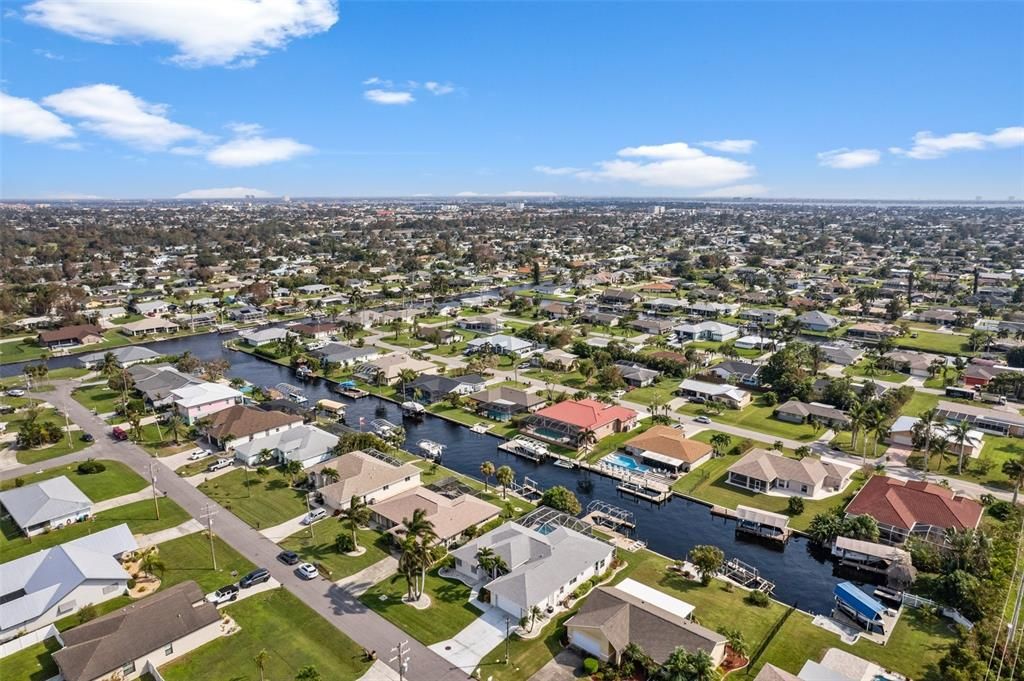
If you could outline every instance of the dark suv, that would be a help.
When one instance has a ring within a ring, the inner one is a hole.
[[[239,586],[242,588],[247,588],[268,581],[270,578],[270,572],[265,568],[257,568],[243,577],[239,582]]]

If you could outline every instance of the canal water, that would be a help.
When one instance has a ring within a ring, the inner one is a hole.
[[[221,344],[232,336],[205,334],[153,343],[146,346],[163,354],[179,354],[187,350],[202,360],[222,358],[230,362],[229,376],[242,378],[257,385],[270,386],[283,382],[301,385],[312,404],[321,398],[341,399],[347,402],[346,422],[356,427],[361,416],[368,423],[375,418],[383,418],[405,426],[409,451],[417,452],[416,441],[427,439],[446,445],[442,461],[445,466],[478,479],[480,463],[486,460],[511,466],[520,482],[527,475],[542,488],[562,485],[574,491],[585,508],[593,498],[632,511],[637,526],[632,536],[645,540],[651,549],[667,556],[682,558],[695,545],[712,544],[721,547],[728,558],[736,558],[757,568],[762,576],[775,583],[774,597],[811,613],[827,614],[832,610],[834,585],[845,579],[833,574],[833,564],[826,553],[814,548],[803,537],[793,537],[783,550],[735,538],[733,521],[711,515],[707,506],[677,497],[659,507],[618,493],[615,480],[598,475],[528,461],[497,449],[502,440],[494,436],[474,433],[465,427],[431,415],[415,420],[403,418],[398,404],[372,396],[353,401],[342,398],[330,391],[328,382],[317,380],[304,383],[297,380],[289,369],[245,353],[226,350]],[[77,365],[75,356],[51,358],[47,364],[52,368]],[[21,371],[21,365],[0,366],[1,375],[8,376]],[[593,487],[582,488],[576,484],[586,477]]]

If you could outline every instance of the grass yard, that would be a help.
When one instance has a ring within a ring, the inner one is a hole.
[[[957,354],[970,355],[975,354],[970,351],[966,343],[967,337],[963,335],[947,334],[924,331],[917,331],[918,338],[913,338],[909,335],[894,338],[895,346],[900,347],[925,351],[941,354],[953,355]]]
[[[217,570],[213,569],[209,537],[206,532],[198,532],[158,544],[160,558],[165,562],[165,569],[161,577],[161,590],[184,581],[195,580],[205,592],[210,592],[233,582],[256,567],[253,564],[215,535],[214,540],[214,549],[217,560]]]
[[[248,472],[249,486],[246,486],[246,472],[240,469],[212,479],[199,485],[200,490],[251,526],[259,529],[273,526],[297,517],[306,512],[306,505],[304,493],[291,487],[289,479],[279,468],[272,468],[266,478],[261,478],[253,471]]]
[[[935,408],[940,400],[950,400],[948,398],[933,394],[916,391],[903,408],[901,413],[911,416],[918,417],[927,410]]]
[[[423,485],[428,485],[446,478],[452,477],[464,484],[477,490],[476,496],[481,499],[501,508],[505,507],[506,503],[511,505],[512,511],[517,517],[534,510],[535,505],[523,499],[509,495],[506,499],[502,499],[500,487],[495,487],[493,476],[488,485],[481,481],[464,475],[421,459],[416,459],[415,464],[422,469],[420,478]],[[509,465],[515,471],[514,460],[506,464],[500,458],[493,461],[496,467],[503,465]]]
[[[72,393],[72,397],[78,402],[88,409],[94,410],[99,414],[104,414],[115,412],[122,399],[122,393],[109,389],[105,383],[102,384],[90,385],[75,389]]]
[[[46,681],[58,674],[58,669],[51,655],[62,647],[55,636],[0,659],[0,679],[12,681]]]
[[[575,389],[584,389],[586,382],[585,378],[581,374],[576,371],[568,372],[560,372],[547,369],[532,369],[527,371],[521,372],[521,375],[556,385],[560,385]]]
[[[428,407],[428,411],[432,414],[471,426],[477,423],[482,423],[490,427],[490,432],[503,437],[513,437],[516,433],[516,427],[510,422],[497,422],[462,408],[452,408],[447,402],[439,402]]]
[[[136,492],[145,487],[147,482],[124,464],[116,461],[100,460],[106,468],[102,473],[82,474],[77,471],[77,465],[73,464],[63,467],[53,468],[33,474],[0,482],[0,490],[15,488],[17,479],[22,480],[26,485],[65,475],[92,501],[97,502]]]
[[[618,433],[608,436],[602,439],[595,445],[593,450],[585,457],[588,462],[595,462],[601,458],[621,448],[624,443],[651,428],[655,424],[651,418],[645,418],[638,422],[638,427],[626,432]]]
[[[390,332],[380,338],[380,341],[387,344],[406,348],[418,348],[424,346],[431,345],[427,342],[405,333],[400,333],[396,340],[394,333]]]
[[[875,443],[878,435],[873,432],[866,434],[862,432],[858,433],[857,447],[855,451],[851,445],[852,433],[849,431],[841,431],[830,442],[830,446],[837,448],[849,454],[856,456],[866,456],[868,460],[880,457],[886,453],[890,446],[883,441],[878,441],[876,448]]]
[[[167,456],[191,449],[195,447],[195,443],[188,439],[185,426],[179,432],[179,443],[175,444],[173,436],[165,425],[154,423],[150,423],[140,427],[140,437],[136,442],[151,454],[158,457]]]
[[[648,406],[656,402],[664,405],[674,398],[674,392],[677,390],[681,379],[669,377],[661,377],[650,386],[629,390],[623,399],[627,401],[641,404]]]
[[[943,372],[933,377],[926,379],[923,384],[925,388],[942,389],[950,385],[955,385],[959,379],[958,372],[954,367],[946,367]]]
[[[28,465],[55,458],[80,451],[90,446],[91,443],[81,440],[81,432],[72,431],[70,441],[66,435],[57,443],[46,447],[30,449],[19,449],[16,454],[17,462]]]
[[[404,577],[396,575],[375,585],[360,597],[361,602],[424,644],[430,645],[450,638],[474,621],[482,613],[469,603],[470,588],[459,581],[438,577],[436,569],[427,573],[425,593],[431,600],[430,607],[420,610],[401,601],[407,592],[407,583]]]
[[[856,364],[848,366],[843,369],[843,373],[848,376],[870,379],[872,380],[891,383],[903,383],[909,379],[909,375],[877,367],[872,370],[870,364],[867,360],[863,360]]]
[[[964,460],[962,473],[957,474],[957,458],[955,454],[947,454],[940,464],[934,454],[929,462],[930,471],[946,476],[974,482],[1007,491],[1012,491],[1012,482],[1002,471],[1003,464],[1012,459],[1020,459],[1024,454],[1024,442],[1020,438],[985,435],[983,448],[977,459],[968,458]],[[924,459],[920,453],[916,453],[907,459],[909,465],[919,470],[923,469]]]
[[[34,536],[31,541],[18,531],[12,520],[8,519],[1,521],[0,552],[4,563],[26,555],[124,523],[128,525],[133,534],[147,534],[179,525],[190,518],[187,512],[169,498],[160,498],[159,503],[161,517],[157,519],[153,500],[144,500],[111,509],[97,514],[87,521],[76,523],[58,530]]]
[[[329,578],[334,581],[351,575],[387,557],[390,541],[387,535],[371,529],[361,529],[357,531],[358,543],[367,550],[361,556],[347,556],[335,550],[335,538],[340,534],[351,535],[346,523],[333,518],[329,518],[313,525],[314,538],[310,540],[309,529],[303,529],[279,543],[282,548],[294,551],[300,555],[303,561],[311,562],[329,571]]]
[[[188,681],[201,678],[210,681],[228,681],[239,677],[258,678],[259,673],[252,659],[263,649],[270,654],[263,674],[269,679],[292,679],[303,666],[312,665],[329,681],[353,681],[361,676],[370,665],[363,658],[362,649],[288,591],[280,588],[252,596],[224,609],[240,625],[240,631],[229,637],[222,637],[161,668],[161,675],[168,681]]]
[[[811,424],[797,424],[779,420],[772,415],[776,407],[764,405],[760,398],[756,402],[740,410],[724,409],[720,414],[708,409],[703,405],[688,403],[679,408],[679,412],[691,415],[704,415],[720,422],[757,431],[771,436],[806,442],[813,442],[825,431],[819,429],[817,432]]]

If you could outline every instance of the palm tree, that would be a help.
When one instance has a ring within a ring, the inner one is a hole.
[[[812,372],[815,376],[818,374],[821,366],[826,360],[825,353],[819,345],[815,344],[809,347],[807,351],[807,359],[811,364]]]
[[[543,613],[541,609],[538,605],[532,605],[529,611],[529,618],[530,622],[529,631],[532,632],[537,620],[541,618]]]
[[[294,485],[295,476],[301,473],[304,469],[302,463],[296,460],[290,460],[284,464],[283,469],[288,476],[291,485]]]
[[[399,370],[398,377],[401,383],[401,394],[404,396],[406,392],[406,388],[407,384],[415,380],[418,376],[417,372],[409,367]]]
[[[104,355],[100,363],[97,367],[100,374],[106,378],[110,378],[116,374],[120,369],[119,365],[114,354],[108,351]]]
[[[588,386],[596,373],[596,367],[592,360],[582,360],[577,363],[577,370],[584,379],[584,386]]]
[[[851,451],[856,452],[857,436],[861,428],[866,422],[868,414],[868,408],[866,404],[856,400],[849,408],[848,413],[850,422],[851,438]]]
[[[914,427],[915,433],[920,439],[923,444],[921,448],[924,454],[924,476],[926,480],[929,470],[929,459],[931,448],[931,442],[933,434],[933,426],[939,419],[937,408],[932,408],[922,413],[919,417],[919,421]]]
[[[144,573],[148,574],[156,579],[158,572],[162,575],[166,567],[164,562],[159,556],[155,547],[148,550],[143,556],[140,562],[140,568]]]
[[[165,424],[174,441],[177,446],[180,442],[180,435],[184,425],[184,423],[179,414],[175,411],[170,414]]]
[[[513,483],[515,476],[513,469],[507,465],[503,465],[496,470],[495,475],[497,481],[501,486],[503,499],[507,498],[506,489]]]
[[[951,439],[956,442],[958,447],[958,459],[957,470],[958,474],[962,474],[965,451],[965,445],[969,438],[971,429],[969,424],[965,419],[954,425],[951,430]]]
[[[1011,459],[1004,462],[1001,468],[1002,472],[1006,475],[1014,482],[1012,502],[1015,506],[1018,501],[1019,492],[1024,483],[1024,451],[1015,459]]]
[[[593,430],[589,428],[584,428],[577,432],[576,441],[577,448],[578,448],[588,452],[597,441],[597,437]]]
[[[720,456],[725,454],[731,444],[731,438],[728,434],[719,432],[714,434],[710,439],[710,443],[714,450],[715,456]]]
[[[495,474],[496,470],[492,461],[484,461],[480,467],[480,472],[485,481],[485,492],[489,492],[489,478]]]
[[[353,496],[347,508],[341,514],[348,524],[351,534],[353,550],[358,551],[359,548],[357,534],[358,527],[365,525],[369,520],[371,516],[371,512],[369,508],[360,496]]]
[[[406,578],[407,584],[407,596],[409,601],[419,600],[416,591],[418,581],[416,576],[419,568],[417,551],[418,547],[415,538],[407,535],[400,545],[400,554],[398,562],[398,571]]]
[[[270,656],[266,649],[261,649],[253,658],[259,672],[261,681],[265,681],[264,672],[265,674],[265,667],[270,658]]]
[[[479,568],[485,572],[488,576],[492,576],[494,569],[497,556],[491,548],[487,547],[481,547],[477,552],[475,556]]]
[[[425,509],[415,509],[411,518],[403,518],[402,523],[405,527],[406,534],[415,538],[420,547],[418,554],[420,558],[420,577],[421,583],[419,589],[421,595],[425,587],[426,571],[433,561],[433,554],[430,548],[438,538],[432,521],[427,518]]]
[[[324,485],[335,483],[340,479],[340,475],[336,469],[332,467],[324,467],[319,474]]]
[[[689,656],[689,681],[718,681],[720,677],[716,664],[709,654],[703,650],[698,650],[697,652]]]
[[[313,665],[306,665],[299,670],[295,678],[295,681],[322,681],[323,678],[320,672]]]
[[[518,366],[520,357],[519,354],[513,351],[511,351],[506,354],[506,356],[512,363],[514,374],[514,379],[518,384]]]

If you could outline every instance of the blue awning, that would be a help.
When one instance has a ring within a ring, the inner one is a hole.
[[[845,582],[836,585],[834,591],[835,597],[870,621],[880,621],[882,615],[886,609],[884,605],[849,582]]]

